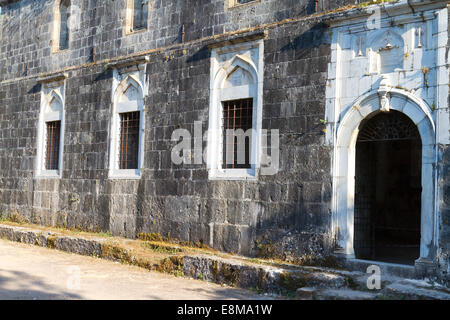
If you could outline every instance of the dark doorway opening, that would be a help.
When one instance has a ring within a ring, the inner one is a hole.
[[[403,113],[396,111],[391,111],[384,113],[379,113],[367,119],[361,124],[356,147],[354,242],[355,254],[357,258],[412,265],[420,255],[421,190],[421,177],[422,145],[419,132],[415,124]]]

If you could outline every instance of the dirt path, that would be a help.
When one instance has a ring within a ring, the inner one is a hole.
[[[89,257],[81,256],[29,245],[0,240],[0,299],[26,299],[30,300],[55,299],[116,299],[125,300],[158,299],[170,300],[175,299],[187,299],[191,300],[204,299],[262,299],[266,298],[249,291],[223,287],[201,281],[185,279],[146,270],[140,268]]]

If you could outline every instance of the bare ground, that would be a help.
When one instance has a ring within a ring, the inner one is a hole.
[[[231,288],[209,283],[203,281],[180,278],[157,272],[153,272],[137,267],[90,257],[82,256],[30,245],[0,240],[0,300],[11,299],[39,300],[46,299],[106,299],[134,300],[149,299],[179,300],[218,299],[263,299],[268,298],[245,290]]]

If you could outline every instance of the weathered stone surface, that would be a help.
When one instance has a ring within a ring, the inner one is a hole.
[[[333,289],[325,290],[320,291],[317,295],[318,299],[329,300],[374,300],[378,295],[375,293],[366,292],[348,289],[339,289],[341,290]]]
[[[34,230],[30,230],[26,228],[11,226],[4,225],[0,225],[0,238],[6,239],[12,241],[42,246],[47,248],[49,236],[53,238],[54,234],[50,232],[42,232]]]
[[[193,255],[179,256],[175,255],[165,259],[158,265],[149,264],[142,260],[140,256],[130,255],[131,251],[126,248],[108,244],[102,239],[87,239],[67,236],[20,227],[5,225],[0,225],[0,237],[8,240],[32,244],[77,254],[90,255],[126,263],[136,264],[144,268],[177,274],[181,271],[184,276],[242,288],[255,289],[265,292],[277,294],[282,293],[296,294],[298,299],[364,300],[377,298],[396,299],[450,299],[450,290],[436,283],[392,277],[384,280],[381,289],[368,292],[366,284],[362,279],[364,274],[360,272],[351,272],[329,268],[309,267],[268,266],[264,264],[250,263],[241,258],[227,259],[211,255]],[[34,244],[30,239],[35,239]]]
[[[31,231],[21,230],[15,230],[14,234],[13,241],[25,243],[30,244],[34,244],[36,243],[37,237],[35,233]]]
[[[204,255],[198,255],[196,256],[186,256],[184,259],[183,271],[186,276],[198,279],[245,288],[256,288],[270,292],[275,292],[280,291],[280,274],[284,271],[281,269],[267,266],[257,265],[251,265],[245,264],[241,261],[208,256]]]
[[[246,264],[239,260],[234,260],[200,255],[198,256],[189,256],[185,257],[183,269],[185,275],[194,278],[246,288],[256,288],[270,292],[283,292],[294,291],[300,287],[333,288],[339,288],[346,287],[348,283],[347,279],[343,276],[335,274],[317,271],[300,271],[296,269],[282,268],[252,264]]]
[[[427,283],[425,281],[411,280],[401,280],[391,284],[386,287],[386,292],[393,295],[398,296],[404,297],[405,299],[428,300],[450,300],[450,291],[446,288]]]
[[[56,240],[56,248],[60,250],[78,254],[85,255],[101,257],[101,245],[102,241],[98,240],[88,240],[63,236],[65,237],[58,237]]]
[[[310,286],[314,287],[331,288],[341,288],[347,286],[347,279],[344,277],[336,274],[320,272],[316,272],[311,274],[310,274],[307,279],[307,285]]]
[[[256,242],[267,234],[270,241],[280,247],[280,254],[289,259],[313,252],[320,254],[330,249],[327,210],[330,198],[321,196],[329,181],[330,162],[318,160],[328,158],[329,150],[320,147],[323,141],[322,128],[304,124],[323,118],[324,108],[323,98],[326,87],[326,63],[330,58],[330,39],[325,27],[315,19],[275,25],[264,31],[265,24],[312,13],[309,0],[292,3],[270,0],[270,7],[258,3],[228,10],[223,0],[212,0],[192,5],[185,11],[186,1],[175,0],[162,2],[152,9],[149,30],[138,34],[125,35],[124,29],[124,1],[111,2],[83,0],[78,3],[82,13],[82,31],[72,34],[69,50],[55,54],[50,51],[51,34],[40,29],[51,30],[53,7],[40,2],[18,1],[3,8],[1,32],[9,36],[0,38],[0,209],[7,216],[16,211],[30,221],[47,225],[83,228],[88,231],[109,230],[114,234],[134,238],[139,232],[158,233],[185,241],[202,242],[219,250],[254,256],[258,253]],[[278,175],[265,177],[256,182],[234,181],[209,181],[206,164],[177,166],[171,162],[172,132],[179,127],[191,130],[194,121],[203,121],[203,129],[208,128],[210,54],[208,46],[232,41],[243,36],[235,32],[253,26],[255,31],[246,31],[247,37],[267,33],[264,52],[265,73],[263,118],[264,128],[281,128],[281,168]],[[146,83],[149,89],[145,102],[147,126],[142,179],[137,181],[108,180],[108,144],[112,89],[112,68],[138,58],[132,55],[157,48],[161,50],[148,52]],[[62,179],[34,179],[41,91],[39,80],[63,73],[66,77],[65,91],[66,129],[64,135],[64,147]],[[320,70],[321,78],[312,79],[307,68],[319,62],[325,67]],[[332,1],[319,5],[319,11],[328,10],[353,1]],[[179,43],[180,29],[184,24],[186,33],[183,44]],[[18,35],[16,25],[27,31]]]
[[[317,288],[311,287],[303,287],[296,290],[296,297],[302,300],[311,300],[316,297],[317,292]]]
[[[148,30],[128,35],[124,27],[124,1],[82,0],[76,2],[82,18],[75,27],[67,52],[51,53],[53,6],[47,1],[3,1],[0,29],[0,215],[9,216],[17,212],[29,221],[45,225],[75,227],[90,231],[109,230],[114,234],[133,238],[140,232],[155,233],[185,241],[201,242],[219,250],[254,256],[267,253],[291,261],[316,262],[327,257],[333,250],[331,211],[332,149],[325,144],[324,128],[328,65],[331,61],[331,32],[318,18],[309,16],[315,9],[313,0],[287,1],[267,0],[237,8],[227,8],[224,0],[189,1],[181,0],[157,1],[151,12]],[[192,131],[194,121],[202,121],[204,131],[208,127],[209,109],[210,47],[243,39],[251,39],[264,34],[264,76],[262,128],[280,130],[280,171],[274,176],[262,176],[256,181],[210,181],[206,164],[177,166],[171,162],[172,133],[177,127]],[[112,105],[112,68],[139,60],[147,55],[145,82],[148,92],[144,99],[146,127],[142,179],[134,181],[108,179],[110,129]],[[37,125],[40,116],[42,79],[65,73],[65,122],[62,179],[35,179],[38,134]],[[439,261],[441,278],[449,278],[450,217],[449,183],[450,151],[443,145],[439,177],[442,188],[440,203]],[[317,10],[321,12],[364,0],[319,1]],[[16,237],[47,246],[49,236],[22,234]],[[71,249],[86,252],[87,243]],[[73,246],[70,241],[61,241],[60,246]],[[186,30],[182,40],[181,30]]]

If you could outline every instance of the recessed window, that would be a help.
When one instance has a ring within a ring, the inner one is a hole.
[[[246,169],[251,169],[251,143],[252,133],[253,111],[253,99],[243,99],[239,100],[227,101],[223,103],[223,158],[222,169],[235,169],[237,168]]]
[[[45,170],[59,170],[59,161],[60,139],[61,125],[61,121],[52,121],[50,122],[46,122],[46,140],[45,163]]]
[[[140,112],[131,112],[127,113],[120,113],[120,140],[119,169],[123,170],[126,169],[138,169],[139,141],[140,116]]]
[[[228,7],[231,8],[237,6],[248,4],[260,2],[262,0],[227,0],[228,2]]]
[[[149,8],[149,0],[127,0],[126,20],[126,24],[125,28],[127,33],[130,33],[142,30],[146,30],[148,26]]]
[[[59,50],[63,50],[68,49],[69,45],[69,26],[68,21],[70,14],[70,0],[63,0],[62,2],[61,0],[60,11],[60,31]]]
[[[53,39],[52,43],[53,52],[63,51],[69,48],[70,37],[69,18],[70,20],[71,0],[60,0],[55,7],[54,11],[53,26]]]
[[[148,8],[148,0],[134,0],[134,7],[133,26],[133,30],[138,30],[145,29],[147,28]]]
[[[211,55],[211,79],[210,87],[213,88],[211,94],[210,107],[208,145],[208,166],[210,179],[253,180],[257,178],[261,163],[262,121],[262,100],[263,84],[262,80],[263,66],[263,57],[264,43],[262,39],[251,42],[221,47],[213,49]]]
[[[113,91],[115,91],[112,117],[111,136],[110,144],[111,146],[109,177],[113,179],[140,179],[142,171],[142,166],[144,159],[144,147],[143,143],[144,139],[144,126],[145,120],[144,115],[143,87],[138,79],[142,79],[144,71],[121,74],[115,68],[114,73]]]
[[[64,82],[56,82],[54,83],[47,83],[43,84],[42,93],[41,111],[38,129],[38,137],[36,171],[36,176],[46,178],[60,178],[62,173],[63,160],[64,132]]]

